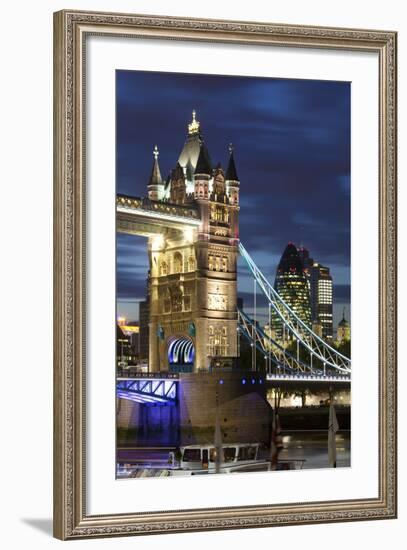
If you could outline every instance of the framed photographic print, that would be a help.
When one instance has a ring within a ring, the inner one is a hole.
[[[59,539],[241,528],[396,517],[396,33],[391,32],[72,11],[60,11],[54,18],[54,174],[54,299],[54,533]]]

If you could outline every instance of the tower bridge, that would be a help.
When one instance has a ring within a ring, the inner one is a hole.
[[[144,198],[118,195],[116,200],[117,232],[146,236],[147,241],[149,264],[149,373],[193,372],[228,369],[234,367],[239,353],[239,342],[241,335],[249,340],[252,347],[263,353],[267,366],[267,377],[270,382],[291,384],[300,381],[309,382],[350,384],[351,360],[341,354],[320,337],[282,300],[239,240],[239,198],[240,184],[235,165],[233,147],[229,146],[229,156],[226,170],[219,164],[213,167],[195,112],[192,121],[188,126],[188,135],[176,165],[166,180],[162,178],[158,160],[158,147],[154,148],[154,160],[148,187],[148,195]],[[272,312],[278,317],[297,346],[296,353],[290,352],[261,328],[256,321],[237,308],[237,258],[239,254],[243,257],[258,289],[263,293]],[[135,401],[143,399],[172,400],[171,396],[160,394],[166,387],[164,382],[150,384],[120,380],[118,387],[119,396],[131,396]]]

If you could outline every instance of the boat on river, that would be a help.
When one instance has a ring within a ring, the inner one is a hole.
[[[259,452],[259,443],[241,443],[229,444],[224,444],[217,448],[213,444],[201,445],[189,445],[180,448],[181,457],[179,463],[180,470],[190,472],[191,474],[206,473],[227,473],[249,471],[265,471],[270,469],[270,461],[258,458]],[[221,448],[222,455],[217,466],[217,451]]]
[[[270,459],[259,457],[260,443],[227,443],[217,447],[213,444],[189,445],[181,446],[179,450],[179,461],[175,457],[175,453],[170,451],[167,464],[150,463],[121,465],[118,471],[118,478],[168,477],[222,473],[261,472],[275,470],[293,470],[302,469],[304,460],[287,460],[279,461],[276,467],[272,468]],[[217,462],[217,451],[221,452],[221,459]]]

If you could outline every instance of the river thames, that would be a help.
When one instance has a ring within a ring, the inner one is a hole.
[[[285,431],[283,438],[283,448],[279,454],[279,469],[285,469],[284,464],[291,469],[321,469],[329,467],[328,460],[327,430],[309,430],[295,431]],[[170,453],[174,451],[175,447],[136,447],[128,445],[118,447],[117,458],[118,467],[117,469],[118,477],[134,477],[134,473],[141,469],[144,475],[148,475],[148,469],[153,475],[153,469],[157,474],[160,469],[167,469]],[[350,431],[344,430],[336,433],[337,467],[351,467],[351,442]],[[258,456],[259,460],[270,461],[270,451],[266,448],[260,448]]]

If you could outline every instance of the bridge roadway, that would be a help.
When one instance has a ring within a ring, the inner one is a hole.
[[[154,373],[134,373],[129,369],[125,371],[121,371],[117,379],[117,397],[143,404],[175,404],[178,398],[178,389],[179,375],[176,373],[162,372]],[[350,377],[330,374],[324,375],[290,374],[265,374],[266,382],[268,387],[278,387],[286,390],[306,388],[318,390],[327,389],[338,391],[350,388]],[[242,380],[246,377],[250,377],[251,371],[236,371],[236,374],[242,376]]]
[[[325,374],[327,375],[307,374],[300,373],[298,374],[272,374],[266,373],[266,381],[285,382],[308,382],[329,383],[333,384],[337,383],[346,384],[350,384],[351,380],[350,376]],[[135,372],[129,367],[124,371],[122,370],[116,380],[167,380],[171,379],[175,380],[179,380],[179,374],[171,372],[163,371],[155,373]],[[236,370],[236,374],[238,374],[250,376],[251,371]],[[217,369],[211,372],[219,373],[222,372],[221,370]]]

